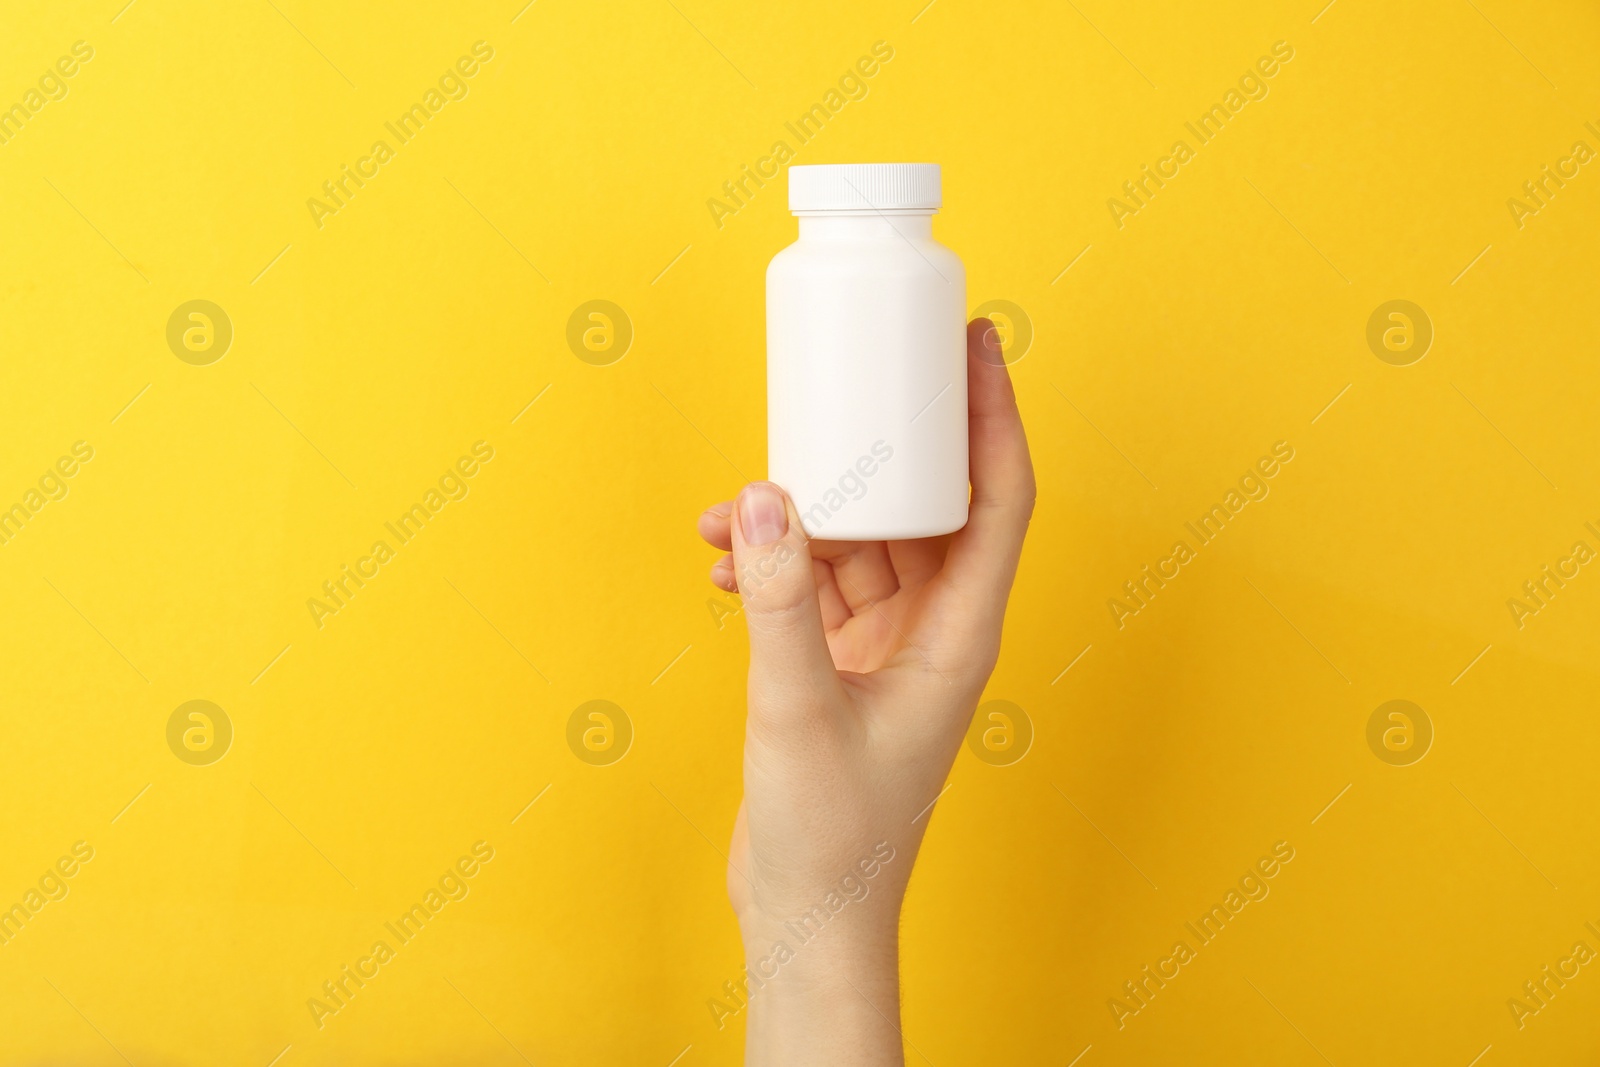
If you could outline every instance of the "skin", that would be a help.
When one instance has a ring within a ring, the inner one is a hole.
[[[700,516],[699,532],[725,555],[710,569],[713,584],[742,596],[751,652],[744,771],[745,790],[730,849],[728,888],[752,972],[747,1014],[747,1063],[761,1067],[904,1063],[899,1019],[898,928],[902,901],[925,829],[999,652],[1004,611],[1035,500],[1035,479],[1013,390],[992,323],[979,318],[968,325],[969,464],[972,489],[969,523],[953,536],[894,542],[807,541],[792,501],[771,483],[757,482]],[[796,922],[815,908],[826,918],[802,930]]]

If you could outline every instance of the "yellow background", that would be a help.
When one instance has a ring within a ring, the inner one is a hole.
[[[764,470],[763,269],[796,230],[779,180],[718,229],[705,203],[881,39],[895,54],[796,161],[933,160],[945,167],[939,237],[966,260],[972,305],[1005,298],[1027,310],[1037,337],[1014,371],[1041,492],[989,697],[1025,708],[1036,738],[1020,763],[994,768],[963,749],[919,860],[904,920],[904,1027],[912,1063],[1006,1063],[1543,1064],[1588,1062],[1600,1047],[1600,967],[1588,966],[1519,1031],[1505,1002],[1600,923],[1594,791],[1600,568],[1588,566],[1519,631],[1505,603],[1600,522],[1594,286],[1600,177],[1593,162],[1520,230],[1505,203],[1600,123],[1600,14],[1576,0],[1190,4],[827,2],[776,7],[705,0],[374,5],[11,0],[0,36],[0,104],[17,100],[80,38],[96,55],[0,152],[0,501],[9,507],[78,439],[96,456],[0,553],[1,904],[10,905],[79,839],[96,855],[0,953],[0,1061],[141,1064],[731,1064],[741,1061],[742,1016],[719,1032],[706,1005],[742,964],[721,859],[739,797],[744,639],[734,600],[710,589],[694,516]],[[1105,604],[1280,439],[1297,450],[1270,489],[1120,631]],[[496,449],[470,486],[320,631],[305,605],[479,439]],[[1107,1004],[1280,839],[1297,854],[1218,939],[1119,1031]],[[320,1031],[305,1004],[480,839],[495,860]],[[1295,59],[1145,208],[1118,230],[1105,204],[1281,39]],[[305,204],[480,39],[495,58],[320,230]],[[1397,297],[1425,308],[1437,335],[1420,363],[1390,367],[1366,347],[1367,316]],[[1421,763],[1390,767],[1366,745],[1367,718],[1390,698],[1417,702],[1437,735]],[[620,362],[589,366],[565,345],[568,315],[591,298],[619,303],[637,334]],[[567,717],[592,698],[623,707],[636,735],[620,763],[587,766],[566,746]],[[197,297],[225,308],[236,336],[220,362],[191,367],[166,346],[167,317]],[[222,706],[236,733],[220,763],[186,766],[166,745],[168,716],[193,698]]]

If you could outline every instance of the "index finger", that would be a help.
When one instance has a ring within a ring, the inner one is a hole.
[[[968,524],[952,538],[943,577],[966,603],[964,610],[981,629],[997,637],[1035,501],[1036,487],[1031,459],[1014,390],[993,323],[981,318],[968,323],[969,475],[972,488]]]

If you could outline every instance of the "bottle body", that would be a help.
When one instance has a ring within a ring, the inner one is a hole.
[[[791,494],[808,536],[832,540],[894,540],[947,534],[966,525],[968,504],[967,383],[965,340],[966,277],[959,257],[932,239],[931,212],[862,212],[801,214],[800,239],[774,257],[767,274],[769,478]]]

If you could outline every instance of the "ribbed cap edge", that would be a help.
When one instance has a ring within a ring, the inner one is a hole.
[[[788,169],[789,208],[791,212],[818,211],[876,211],[907,210],[930,211],[939,209],[942,202],[941,170],[939,164],[923,163],[796,165]]]

